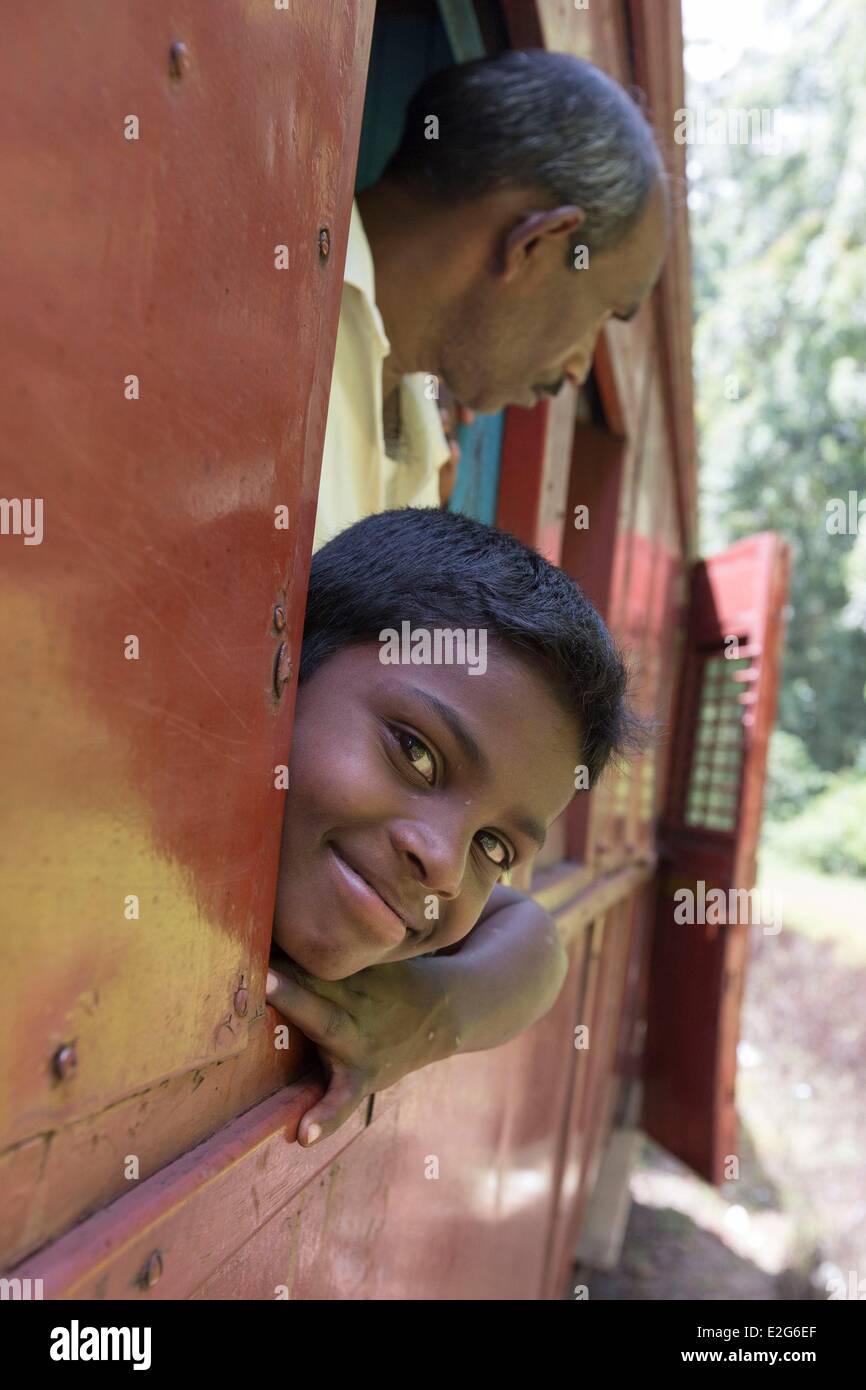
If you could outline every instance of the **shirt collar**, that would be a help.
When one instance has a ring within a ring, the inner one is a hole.
[[[375,283],[374,262],[368,239],[364,230],[357,202],[353,200],[343,282],[358,290],[363,297],[371,316],[376,335],[379,340],[383,356],[390,354],[390,345],[375,298]]]

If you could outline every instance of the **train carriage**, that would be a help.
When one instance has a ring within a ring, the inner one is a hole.
[[[640,707],[668,730],[650,752],[575,801],[554,828],[533,871],[517,882],[553,912],[570,958],[569,976],[550,1014],[501,1048],[448,1058],[373,1096],[332,1136],[308,1150],[293,1142],[299,1117],[322,1088],[314,1047],[293,1028],[286,1048],[273,1047],[278,1017],[265,1001],[283,801],[274,771],[286,763],[352,193],[374,178],[396,143],[407,98],[428,71],[487,52],[532,45],[573,52],[643,92],[671,173],[684,186],[684,147],[665,137],[684,102],[680,11],[676,0],[611,0],[582,9],[554,0],[231,1],[221,6],[90,0],[61,16],[51,5],[11,9],[1,64],[8,104],[1,144],[11,212],[0,270],[12,330],[3,346],[3,493],[43,499],[42,545],[3,544],[0,604],[7,639],[0,688],[6,723],[2,864],[6,977],[0,1121],[0,1250],[7,1275],[42,1279],[45,1297],[99,1299],[554,1299],[570,1296],[574,1256],[610,1263],[621,1239],[628,1161],[643,1129],[714,1183],[736,1149],[733,1079],[749,924],[678,923],[673,904],[680,889],[752,887],[768,737],[775,709],[788,559],[781,540],[763,533],[709,559],[698,557],[686,203],[676,199],[671,247],[660,283],[635,322],[605,327],[587,386],[462,427],[460,472],[450,505],[515,533],[579,580],[631,657]]]

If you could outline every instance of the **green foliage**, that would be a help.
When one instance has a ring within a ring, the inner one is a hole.
[[[804,810],[817,794],[825,789],[829,778],[814,765],[802,740],[796,736],[777,728],[771,736],[764,807],[764,818],[766,823],[777,823],[790,820]]]
[[[827,501],[855,491],[866,500],[866,81],[866,7],[861,0],[827,0],[817,9],[787,5],[789,43],[775,52],[748,52],[736,69],[714,84],[689,84],[688,105],[774,110],[779,152],[755,144],[697,145],[689,150],[695,283],[695,352],[703,524],[702,547],[708,553],[755,531],[774,529],[785,535],[792,547],[792,582],[779,725],[802,741],[814,765],[830,772],[852,765],[866,737],[866,560],[858,536],[827,533]]]
[[[866,876],[866,777],[853,771],[836,775],[826,790],[814,799],[800,815],[782,825],[767,828],[767,844],[772,853],[785,855],[789,861],[798,865],[810,865],[826,874]]]

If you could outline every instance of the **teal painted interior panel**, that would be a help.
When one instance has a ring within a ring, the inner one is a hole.
[[[408,15],[379,15],[374,24],[356,178],[356,192],[376,181],[399,142],[407,106],[413,93],[427,76],[454,63],[454,57],[440,16]]]
[[[440,15],[379,15],[374,25],[356,179],[356,192],[374,184],[400,140],[408,100],[426,76],[456,61]],[[458,428],[461,456],[457,479],[449,508],[491,523],[496,516],[501,446],[505,414],[478,416],[474,424]]]
[[[504,411],[490,415],[478,416],[470,426],[459,426],[458,437],[461,453],[456,484],[449,503],[449,510],[457,511],[490,524],[496,520],[501,449],[505,418]]]

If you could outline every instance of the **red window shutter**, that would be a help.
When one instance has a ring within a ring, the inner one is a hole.
[[[677,889],[692,890],[698,920],[702,902],[714,887],[722,890],[730,910],[729,890],[753,888],[769,737],[776,711],[789,558],[786,544],[775,534],[765,533],[736,544],[719,555],[698,563],[693,570],[685,657],[676,719],[673,725],[670,789],[661,831],[662,860],[648,982],[645,1066],[644,1127],[652,1137],[713,1183],[724,1179],[726,1157],[736,1152],[735,1076],[739,1021],[753,911],[725,911],[721,924],[675,921]]]

